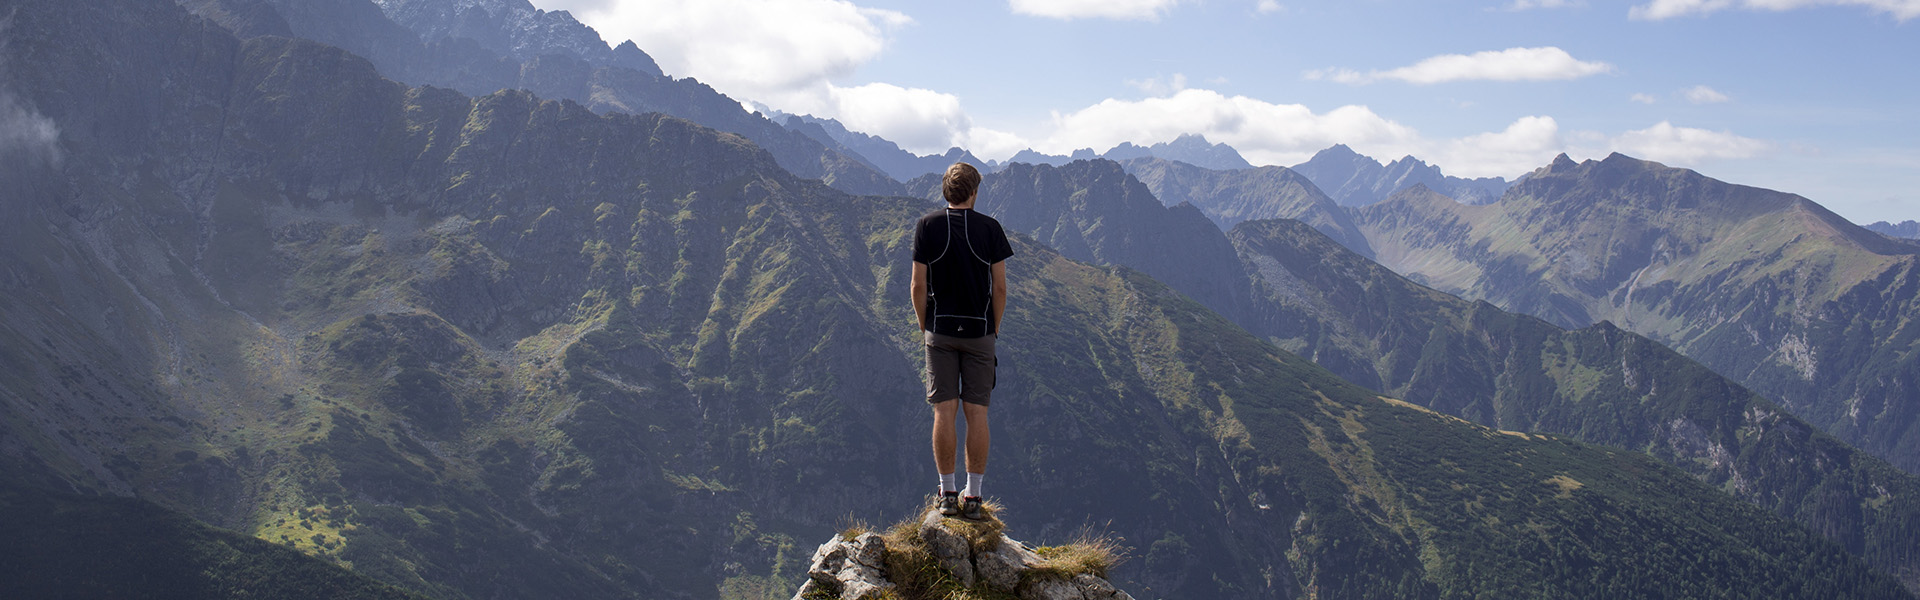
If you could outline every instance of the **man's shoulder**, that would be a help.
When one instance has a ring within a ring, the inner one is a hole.
[[[943,209],[935,209],[924,214],[915,220],[915,224],[923,226],[945,218],[947,212]]]
[[[985,225],[989,226],[995,230],[1003,230],[1002,224],[995,218],[987,214],[976,211],[973,213],[978,216]]]

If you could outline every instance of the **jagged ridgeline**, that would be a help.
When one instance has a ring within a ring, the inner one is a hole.
[[[1576,329],[1605,319],[1667,345],[1783,405],[1812,424],[1913,474],[1920,470],[1920,355],[1912,352],[1920,324],[1920,247],[1873,233],[1800,196],[1717,181],[1695,172],[1618,155],[1576,163],[1563,155],[1513,187],[1499,204],[1467,207],[1420,187],[1359,210],[1356,219],[1382,264],[1436,288]]]
[[[782,167],[803,177],[819,179],[853,194],[898,194],[901,186],[855,152],[829,139],[817,141],[742,108],[741,103],[692,78],[677,79],[663,74],[653,59],[629,40],[612,48],[591,28],[574,20],[568,11],[542,11],[526,0],[176,0],[179,4],[247,38],[268,35],[305,38],[345,49],[369,60],[383,76],[408,84],[453,88],[469,95],[485,95],[503,89],[526,89],[546,98],[572,100],[597,112],[662,112],[745,137],[769,152]]]
[[[926,417],[905,296],[908,222],[929,206],[916,200],[852,197],[790,174],[745,140],[661,115],[606,115],[512,91],[476,98],[382,80],[363,59],[314,43],[266,36],[243,41],[163,0],[0,0],[11,16],[4,89],[60,129],[57,157],[4,163],[12,192],[3,198],[0,346],[0,462],[9,481],[133,495],[431,597],[788,597],[806,575],[807,549],[855,514],[881,523],[909,515],[932,485],[923,454]],[[1138,271],[1089,267],[1020,237],[1004,355],[992,493],[1031,542],[1060,542],[1091,521],[1124,538],[1135,556],[1111,575],[1137,597],[1350,597],[1593,596],[1904,597],[1896,582],[1822,539],[1641,455],[1480,427],[1381,398],[1260,340]]]

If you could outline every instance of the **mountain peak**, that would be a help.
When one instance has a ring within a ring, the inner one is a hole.
[[[614,60],[616,64],[656,77],[664,77],[664,73],[653,58],[639,48],[635,42],[629,39],[623,42],[613,49]]]
[[[1565,153],[1560,153],[1547,165],[1533,171],[1526,177],[1535,178],[1550,175],[1568,173],[1580,167],[1580,163],[1576,163]]]
[[[1323,158],[1330,159],[1346,159],[1361,158],[1371,160],[1371,158],[1356,152],[1348,146],[1344,144],[1336,144],[1316,153],[1308,162],[1312,162]]]

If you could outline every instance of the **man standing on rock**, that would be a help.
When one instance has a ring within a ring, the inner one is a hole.
[[[988,409],[996,375],[995,343],[1007,296],[1005,260],[1014,254],[1001,226],[995,219],[974,210],[982,175],[972,166],[960,161],[949,168],[943,180],[943,194],[948,206],[918,220],[912,249],[913,277],[910,292],[926,348],[928,386],[927,399],[934,411],[932,445],[941,487],[939,506],[942,515],[984,520],[982,486],[989,448]],[[964,494],[957,489],[955,467],[957,448],[956,416],[964,405],[967,428],[967,483]]]

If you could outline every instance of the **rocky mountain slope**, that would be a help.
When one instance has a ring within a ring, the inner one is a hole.
[[[1226,171],[1209,169],[1159,158],[1139,158],[1121,161],[1122,168],[1146,185],[1165,205],[1192,203],[1224,230],[1248,220],[1287,218],[1306,222],[1361,255],[1370,255],[1370,249],[1348,211],[1329,198],[1307,178],[1284,167],[1265,167]]]
[[[301,37],[340,47],[372,61],[383,75],[404,83],[452,88],[470,95],[486,95],[502,89],[525,89],[547,98],[573,100],[597,112],[661,112],[743,136],[770,152],[782,167],[804,177],[822,179],[837,188],[855,194],[900,194],[901,186],[848,148],[824,144],[743,109],[740,103],[691,78],[679,79],[663,75],[654,61],[630,41],[610,48],[594,30],[574,20],[566,11],[540,11],[524,0],[385,0],[377,4],[372,0],[178,0],[181,4],[228,27],[243,37],[277,35]]]
[[[1745,500],[1802,523],[1899,577],[1911,588],[1920,588],[1920,562],[1909,549],[1920,532],[1920,479],[1827,435],[1763,398],[1666,347],[1606,322],[1570,331],[1529,316],[1506,312],[1484,301],[1467,301],[1417,284],[1351,252],[1297,220],[1244,222],[1229,235],[1254,272],[1262,309],[1248,328],[1348,379],[1423,406],[1499,429],[1558,433],[1617,448],[1641,450]]]
[[[1882,502],[1887,486],[1920,489],[1914,479],[1859,451],[1813,432],[1816,428],[1689,359],[1640,336],[1606,325],[1575,331],[1421,287],[1303,227],[1275,221],[1245,222],[1229,235],[1195,224],[1191,206],[1167,207],[1141,199],[1135,185],[1102,161],[1085,161],[1057,168],[1041,166],[987,175],[981,191],[982,208],[1012,228],[1054,241],[1077,259],[1132,267],[1165,280],[1258,336],[1311,359],[1344,378],[1442,412],[1503,429],[1559,433],[1594,443],[1650,453],[1756,504],[1790,516],[1920,585],[1919,571],[1901,548],[1920,505]],[[909,183],[920,194],[937,195],[932,177]],[[1228,237],[1236,255],[1228,260],[1211,249]],[[1431,194],[1434,205],[1459,206],[1455,201]],[[1155,260],[1128,261],[1157,251],[1166,253]],[[1852,507],[1875,505],[1871,518]],[[1247,282],[1247,288],[1222,286],[1221,281]],[[1622,398],[1643,398],[1644,402],[1618,406]]]
[[[1359,211],[1357,219],[1382,264],[1436,289],[1537,316],[1567,328],[1606,320],[1659,341],[1771,399],[1817,426],[1908,471],[1920,469],[1920,357],[1909,350],[1920,328],[1920,248],[1859,228],[1803,197],[1716,181],[1696,173],[1618,155],[1577,164],[1563,156],[1515,186],[1499,204],[1466,207],[1419,187]]]
[[[1342,206],[1364,206],[1378,202],[1401,190],[1417,185],[1422,185],[1465,204],[1486,204],[1498,200],[1511,183],[1497,177],[1467,179],[1444,175],[1437,167],[1408,156],[1383,165],[1373,158],[1358,154],[1344,145],[1336,145],[1317,153],[1308,161],[1291,168],[1311,180]]]
[[[1893,237],[1912,239],[1920,238],[1920,222],[1908,220],[1896,224],[1885,221],[1879,221],[1863,226],[1867,229]]]

